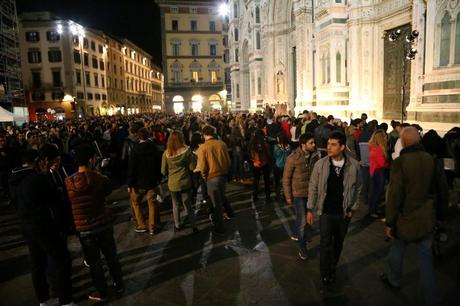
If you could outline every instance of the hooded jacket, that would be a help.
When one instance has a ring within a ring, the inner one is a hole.
[[[71,176],[65,179],[65,183],[70,201],[71,202],[74,221],[77,232],[85,232],[94,230],[105,225],[111,221],[112,217],[111,211],[105,206],[105,199],[108,194],[110,194],[110,186],[108,178],[94,171],[87,171],[83,172],[78,172]]]
[[[169,151],[167,150],[163,153],[161,170],[162,174],[168,178],[168,187],[171,192],[176,192],[183,191],[191,189],[192,185],[192,177],[191,175],[196,166],[196,159],[195,154],[192,153],[189,147],[185,147],[173,156],[169,156]]]
[[[147,190],[155,188],[159,183],[161,179],[161,153],[155,144],[151,141],[145,141],[135,145],[132,151],[129,162],[128,171],[128,187],[132,187]]]

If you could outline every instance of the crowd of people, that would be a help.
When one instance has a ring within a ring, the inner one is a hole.
[[[391,289],[400,289],[402,258],[407,243],[418,244],[425,300],[427,305],[435,305],[434,278],[431,249],[435,228],[444,220],[454,179],[460,177],[460,128],[454,128],[442,137],[432,130],[425,133],[420,126],[391,121],[391,132],[387,123],[368,120],[366,113],[348,122],[330,116],[326,117],[306,111],[296,117],[276,114],[268,108],[263,114],[203,113],[172,115],[162,112],[124,116],[100,117],[26,124],[21,127],[9,126],[0,131],[0,176],[3,195],[17,209],[31,256],[33,285],[40,305],[46,305],[49,295],[47,276],[55,282],[60,305],[72,305],[71,262],[67,246],[67,236],[77,234],[96,290],[88,295],[90,299],[105,300],[109,293],[99,252],[104,255],[117,293],[124,293],[124,284],[113,235],[112,216],[106,201],[107,195],[116,187],[127,185],[136,233],[154,235],[163,230],[159,212],[166,195],[163,184],[166,180],[172,206],[175,233],[191,227],[191,234],[199,231],[195,214],[198,196],[208,215],[215,235],[225,235],[225,221],[236,216],[224,192],[228,181],[252,186],[252,201],[270,203],[273,195],[278,200],[294,207],[296,217],[291,238],[298,243],[298,257],[307,260],[311,226],[317,216],[320,232],[320,265],[322,292],[327,293],[334,284],[336,269],[349,223],[360,204],[368,206],[368,218],[386,220],[386,236],[394,241],[390,253],[390,271],[380,278]],[[148,218],[144,218],[142,206],[144,196],[147,200]],[[265,196],[260,200],[261,175]],[[54,268],[50,276],[47,270],[48,264]],[[181,220],[181,208],[185,213],[185,219]]]

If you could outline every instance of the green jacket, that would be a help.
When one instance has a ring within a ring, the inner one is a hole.
[[[168,149],[163,153],[161,170],[162,174],[168,178],[168,187],[171,192],[175,192],[189,190],[192,186],[192,179],[191,175],[196,166],[196,156],[190,151],[189,147],[185,147],[185,148],[173,156],[168,156]]]
[[[394,229],[397,238],[407,241],[414,241],[423,238],[433,231],[435,223],[434,194],[434,177],[435,165],[432,156],[425,152],[422,145],[418,144],[403,149],[399,157],[392,162],[390,173],[390,180],[387,191],[386,200],[386,224]]]

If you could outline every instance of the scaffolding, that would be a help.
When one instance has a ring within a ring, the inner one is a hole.
[[[20,61],[19,36],[18,20],[15,0],[1,0],[0,3],[0,106],[13,112],[13,107],[24,107],[25,105],[21,74]]]

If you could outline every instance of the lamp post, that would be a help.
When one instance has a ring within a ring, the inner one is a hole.
[[[405,109],[406,105],[405,100],[407,81],[408,81],[406,76],[408,63],[415,59],[417,53],[417,49],[413,47],[420,33],[416,29],[410,32],[406,30],[404,34],[402,29],[397,29],[390,32],[388,36],[389,41],[395,44],[401,48],[402,55],[402,65],[401,98],[400,96],[401,104],[401,123],[403,123],[406,116],[406,112]]]
[[[69,26],[71,34],[78,37],[78,43],[79,47],[80,59],[82,75],[81,79],[82,81],[83,93],[84,97],[83,101],[86,102],[87,97],[86,86],[86,75],[84,62],[83,41],[83,40],[85,36],[85,32],[84,28],[80,25],[74,24],[73,23],[69,25]],[[83,110],[86,111],[85,109],[86,107],[86,103],[83,103]],[[76,111],[78,113],[78,108]],[[76,116],[78,117],[78,114]]]

